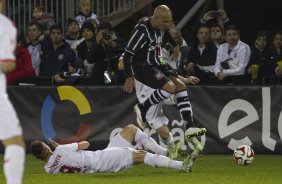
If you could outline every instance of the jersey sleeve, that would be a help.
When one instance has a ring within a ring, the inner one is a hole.
[[[1,33],[0,50],[0,61],[11,60],[15,60],[15,57],[14,52],[16,44],[16,28],[11,24],[9,25],[4,26],[6,27],[1,28],[0,35]]]
[[[131,54],[131,55],[135,55],[136,52],[145,44],[147,39],[146,38],[146,27],[145,29],[144,25],[140,25],[135,28],[131,37],[125,49],[125,51]]]
[[[59,150],[63,150],[69,152],[74,152],[78,151],[79,144],[77,143],[72,143],[70,144],[60,145],[56,148],[57,152]]]

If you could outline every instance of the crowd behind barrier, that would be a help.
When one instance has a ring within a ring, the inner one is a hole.
[[[118,36],[118,30],[114,30],[109,22],[100,22],[98,17],[93,10],[93,3],[89,0],[77,0],[78,11],[76,16],[65,19],[65,29],[56,23],[54,17],[50,16],[42,4],[35,4],[32,10],[30,18],[24,38],[19,40],[19,45],[24,48],[28,49],[30,57],[25,55],[17,54],[18,68],[8,78],[8,85],[21,85],[25,84],[36,85],[122,85],[125,81],[125,77],[122,70],[119,70],[118,65],[121,60],[127,42]],[[274,31],[258,30],[256,40],[250,44],[245,43],[240,38],[240,29],[235,26],[224,10],[214,11],[212,10],[205,13],[198,24],[198,28],[195,34],[195,39],[189,44],[181,35],[181,31],[176,29],[174,25],[171,25],[170,32],[171,36],[181,48],[181,54],[177,60],[171,58],[173,50],[171,45],[165,43],[162,46],[162,53],[161,58],[164,62],[170,64],[182,77],[195,76],[200,79],[199,84],[210,85],[280,85],[282,73],[282,33],[279,29]],[[224,23],[223,27],[216,23],[218,18]]]

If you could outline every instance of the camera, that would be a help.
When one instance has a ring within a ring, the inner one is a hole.
[[[109,32],[102,32],[103,39],[107,40],[111,39],[111,36]]]
[[[212,11],[211,14],[214,18],[215,17],[220,16],[220,12],[216,11]]]

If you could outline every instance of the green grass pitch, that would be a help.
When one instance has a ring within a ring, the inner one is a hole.
[[[186,173],[171,169],[163,168],[153,168],[142,164],[134,166],[132,169],[115,173],[76,174],[65,174],[49,175],[44,173],[43,166],[43,162],[35,159],[30,155],[26,155],[26,161],[24,179],[23,184],[101,184],[159,184],[157,183],[166,184],[282,184],[282,155],[256,155],[253,164],[246,166],[240,166],[235,163],[231,155],[204,155],[199,160],[195,161],[192,173]],[[0,155],[0,161],[1,165],[0,170],[0,184],[5,183],[2,166],[3,164],[3,155]]]

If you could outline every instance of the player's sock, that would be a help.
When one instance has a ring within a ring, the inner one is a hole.
[[[25,150],[24,147],[17,145],[9,145],[5,148],[4,163],[4,172],[7,182],[7,184],[21,184],[24,167],[25,154]]]
[[[159,155],[165,155],[166,157],[167,153],[167,149],[164,148],[157,144],[158,143],[147,134],[143,132],[139,129],[138,128],[136,134],[135,138],[135,142],[138,143],[142,144],[146,149],[150,150]]]
[[[193,118],[192,106],[191,105],[189,100],[187,91],[185,90],[177,93],[176,94],[177,105],[180,112],[181,118],[184,120],[186,129],[188,129],[190,127],[194,127]]]
[[[170,97],[172,94],[164,90],[158,89],[156,90],[155,90],[149,98],[143,103],[144,107],[144,108],[148,110],[152,105],[157,104],[161,101]]]
[[[166,145],[170,145],[174,143],[173,139],[173,135],[169,132],[169,137],[165,140],[163,140],[160,136],[160,140],[166,144]]]
[[[180,170],[183,168],[183,163],[182,161],[178,161],[172,160],[167,157],[160,155],[148,153],[147,152],[144,159],[144,163],[147,165],[149,165],[155,167],[159,167],[172,168]]]

